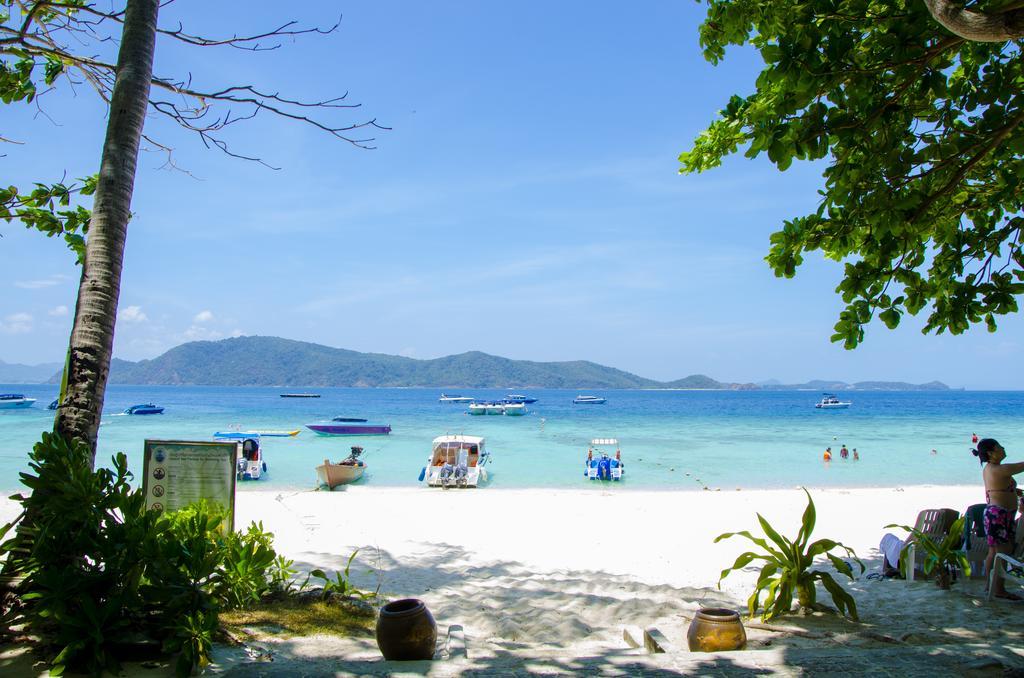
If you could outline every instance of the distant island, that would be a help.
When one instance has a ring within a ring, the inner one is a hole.
[[[373,353],[365,353],[280,338],[254,336],[184,343],[153,359],[136,362],[114,359],[108,383],[124,385],[186,385],[312,387],[372,387],[507,388],[738,390],[804,390],[827,391],[866,390],[949,390],[949,386],[937,381],[919,385],[900,382],[858,382],[853,384],[824,380],[785,385],[774,381],[761,383],[725,383],[697,373],[671,382],[660,382],[588,361],[544,362],[513,360],[475,351],[428,360]],[[0,363],[0,383],[59,383],[61,363],[32,367]]]

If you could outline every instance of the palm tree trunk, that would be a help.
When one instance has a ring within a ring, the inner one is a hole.
[[[140,141],[148,104],[153,65],[159,0],[128,0],[126,10],[99,176],[89,229],[66,370],[67,394],[58,411],[55,430],[67,438],[78,438],[88,443],[95,461],[97,435],[111,359],[123,258]]]

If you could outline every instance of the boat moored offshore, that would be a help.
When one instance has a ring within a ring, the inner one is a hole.
[[[165,408],[161,406],[157,406],[151,403],[133,405],[122,412],[127,415],[144,415],[161,414],[164,412]]]
[[[605,404],[607,399],[599,396],[585,395],[578,395],[573,400],[573,404]]]
[[[363,418],[335,417],[329,422],[305,425],[311,430],[321,435],[389,435],[392,429],[388,423],[375,423]]]
[[[9,409],[29,407],[33,405],[36,401],[36,399],[27,397],[22,394],[12,394],[0,394],[0,409]]]
[[[833,394],[825,393],[821,401],[815,404],[815,409],[842,409],[849,408],[853,402],[849,401],[841,401]]]

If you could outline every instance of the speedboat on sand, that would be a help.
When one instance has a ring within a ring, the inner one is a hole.
[[[332,463],[327,459],[316,469],[320,485],[325,485],[332,490],[337,486],[354,482],[362,477],[366,467],[365,463],[357,458],[363,453],[363,447],[352,446],[350,456],[338,463]]]
[[[624,472],[624,465],[621,460],[621,453],[618,440],[613,438],[596,438],[591,440],[585,464],[584,474],[589,480],[616,481],[622,480]],[[611,457],[609,450],[615,448],[614,457]]]
[[[432,451],[426,465],[421,471],[419,480],[432,487],[457,488],[477,487],[487,479],[486,464],[489,459],[489,453],[484,450],[484,437],[461,435],[444,435],[434,439],[432,443]]]

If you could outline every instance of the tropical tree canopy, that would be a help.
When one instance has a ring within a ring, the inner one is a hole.
[[[752,95],[734,95],[719,116],[680,157],[682,173],[700,172],[718,166],[724,157],[742,150],[749,159],[763,154],[782,171],[796,160],[828,159],[818,210],[789,220],[772,237],[767,261],[777,276],[793,277],[807,252],[816,250],[844,265],[844,276],[836,290],[845,303],[831,339],[853,349],[863,340],[865,327],[875,315],[889,328],[896,328],[905,312],[915,315],[928,307],[925,331],[961,333],[981,321],[995,332],[997,316],[1016,312],[1024,287],[1024,256],[1020,243],[1024,217],[1024,60],[1021,56],[1021,3],[979,2],[967,20],[993,19],[1017,40],[980,42],[949,33],[921,0],[711,0],[699,35],[705,58],[715,65],[724,59],[728,46],[749,44],[758,50],[765,64]],[[964,13],[948,3],[930,1],[953,24],[965,22]]]

